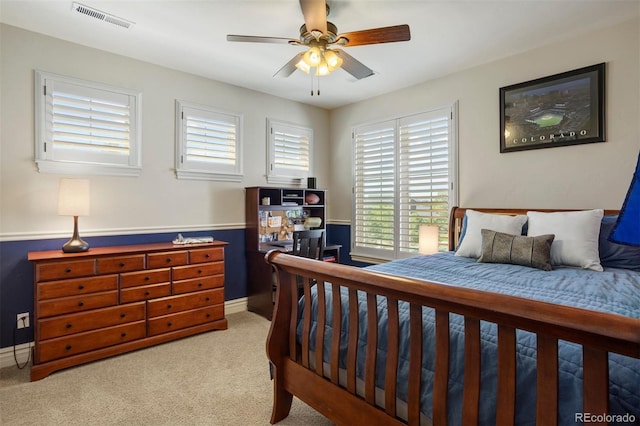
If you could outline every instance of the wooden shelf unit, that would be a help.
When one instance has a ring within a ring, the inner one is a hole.
[[[176,245],[164,243],[93,248],[84,253],[64,253],[60,250],[28,253],[28,258],[34,265],[34,358],[31,370],[31,381],[39,380],[58,370],[207,331],[227,329],[228,325],[224,313],[224,247],[226,242],[217,241],[212,243],[192,245]]]
[[[246,244],[248,309],[271,320],[273,311],[273,294],[272,271],[265,261],[264,256],[269,249],[279,248],[275,246],[269,246],[267,239],[271,237],[274,232],[278,234],[278,243],[288,242],[295,227],[284,222],[288,219],[296,219],[306,216],[321,219],[321,225],[315,229],[325,229],[327,191],[323,189],[266,187],[247,187],[245,191]],[[280,226],[269,227],[268,219],[269,215],[282,217]],[[305,201],[308,194],[315,194],[319,200],[317,204],[309,204]],[[332,250],[339,254],[339,246],[332,245]],[[269,206],[262,203],[265,197],[269,198]]]

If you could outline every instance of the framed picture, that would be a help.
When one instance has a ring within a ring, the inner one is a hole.
[[[590,66],[530,81],[500,88],[500,153],[581,144],[605,141],[605,63]]]

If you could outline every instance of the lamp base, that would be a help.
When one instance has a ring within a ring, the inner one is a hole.
[[[72,238],[62,246],[62,251],[66,253],[75,253],[88,251],[89,247],[89,244],[80,238],[76,239]]]
[[[83,240],[79,237],[78,226],[78,216],[74,216],[74,230],[72,238],[62,246],[62,251],[66,253],[73,253],[84,252],[89,249],[89,244]]]

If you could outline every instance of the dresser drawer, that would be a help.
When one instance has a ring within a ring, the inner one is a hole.
[[[84,259],[86,260],[66,261],[37,264],[35,268],[35,278],[36,282],[45,281],[58,280],[86,276],[90,276],[95,274],[95,259]]]
[[[148,324],[148,330],[149,336],[165,333],[225,318],[224,317],[224,304],[214,306],[191,310],[169,315],[149,319]]]
[[[178,281],[174,281],[173,286],[173,294],[179,294],[202,290],[223,287],[224,285],[224,275],[215,275],[199,278]]]
[[[223,248],[213,248],[199,249],[189,250],[189,259],[190,263],[203,263],[216,261],[220,261],[224,260],[224,252]]]
[[[39,339],[43,340],[111,326],[123,324],[131,322],[140,321],[145,319],[145,302],[140,302],[120,306],[100,309],[87,312],[66,315],[42,320],[38,321]]]
[[[171,295],[171,286],[170,282],[163,283],[129,288],[127,289],[121,289],[120,294],[120,303],[126,303],[146,300]]]
[[[95,293],[81,296],[50,299],[38,303],[38,309],[39,317],[47,317],[69,313],[85,311],[105,307],[118,305],[118,291],[109,291],[107,292]]]
[[[74,296],[111,290],[117,290],[118,280],[118,275],[107,275],[109,276],[91,277],[73,279],[61,281],[53,281],[37,284],[37,299],[42,300],[70,296]]]
[[[172,296],[148,302],[148,315],[150,318],[182,311],[224,303],[224,290],[222,289],[204,291],[177,296]]]
[[[171,252],[151,253],[147,255],[147,264],[149,269],[171,266],[177,266],[184,265],[188,264],[188,251],[173,251]]]
[[[86,352],[135,340],[145,337],[145,320],[132,323],[110,327],[98,330],[80,333],[69,336],[51,339],[40,343],[36,356],[36,361],[39,363]]]
[[[224,272],[224,262],[216,262],[214,263],[206,263],[190,266],[182,266],[173,268],[173,279],[174,281],[192,278],[202,277],[210,275],[221,274]]]
[[[164,268],[162,269],[150,270],[124,273],[120,275],[120,287],[124,288],[145,285],[171,281],[171,272],[170,268]]]
[[[134,271],[144,269],[145,265],[145,254],[140,254],[138,255],[103,257],[97,259],[97,273],[100,274],[116,273],[121,272]]]

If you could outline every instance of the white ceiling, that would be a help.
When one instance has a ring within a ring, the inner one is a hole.
[[[341,69],[320,79],[321,96],[310,96],[311,77],[297,70],[288,78],[272,77],[276,72],[303,48],[284,44],[240,43],[226,42],[226,34],[234,34],[297,38],[303,21],[298,0],[110,0],[78,0],[83,4],[134,22],[131,29],[124,29],[72,11],[72,0],[0,0],[0,22],[51,36],[285,98],[329,109],[393,91],[444,75],[618,23],[640,14],[640,0],[505,0],[495,1],[473,0],[386,0],[329,0],[331,10],[328,20],[337,25],[339,33],[408,23],[412,41],[344,48],[354,57],[375,71],[375,75],[359,81]],[[548,59],[552,62],[555,55],[570,55],[572,52],[555,52],[550,46]]]

